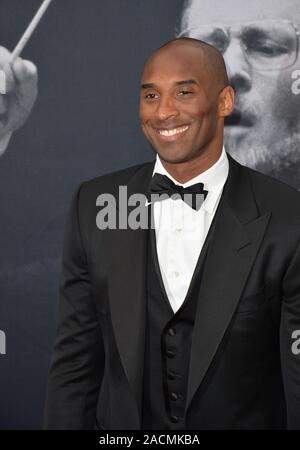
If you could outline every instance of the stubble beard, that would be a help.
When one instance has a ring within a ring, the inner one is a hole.
[[[282,136],[276,136],[268,142],[264,142],[264,139],[256,136],[238,141],[232,137],[227,133],[225,128],[224,140],[226,151],[241,164],[254,169],[278,179],[300,190],[300,132],[291,132]]]

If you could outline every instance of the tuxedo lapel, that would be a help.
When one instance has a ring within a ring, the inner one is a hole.
[[[118,229],[108,231],[106,242],[108,246],[107,251],[110,257],[109,286],[110,309],[115,338],[121,361],[137,406],[135,418],[137,425],[140,420],[142,408],[142,389],[144,360],[146,304],[145,294],[146,270],[146,254],[148,233],[146,229]],[[128,198],[135,193],[145,194],[151,179],[154,166],[154,161],[141,167],[129,181],[127,185]]]
[[[229,162],[229,173],[218,208],[216,226],[207,257],[201,284],[198,301],[193,334],[190,361],[186,405],[187,410],[196,391],[203,379],[216,353],[236,308],[257,253],[270,217],[270,213],[260,215],[256,205],[254,195],[252,191],[248,172],[237,163],[228,154]]]
[[[200,289],[194,327],[190,359],[186,406],[187,410],[195,393],[202,381],[216,353],[236,308],[269,221],[270,212],[260,216],[251,187],[248,172],[229,156],[229,173],[218,208],[216,225],[208,251]],[[136,408],[134,418],[137,428],[141,420],[146,314],[146,258],[148,231],[143,229],[109,230],[106,237],[107,251],[110,256],[109,285],[110,310],[116,342],[122,364],[135,401]],[[154,166],[153,162],[141,167],[128,183],[128,197],[136,192],[145,194],[151,179]]]

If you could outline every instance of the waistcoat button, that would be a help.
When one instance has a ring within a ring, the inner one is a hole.
[[[168,331],[168,333],[170,336],[174,336],[176,334],[176,330],[174,328],[170,328]]]
[[[176,373],[171,371],[169,371],[167,377],[168,375],[168,379],[173,380],[176,378]]]
[[[178,399],[178,395],[176,393],[172,392],[170,395],[170,399],[174,401],[176,401]]]

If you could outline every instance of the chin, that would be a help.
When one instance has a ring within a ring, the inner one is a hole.
[[[181,150],[177,150],[177,152],[174,148],[172,151],[171,149],[167,151],[166,150],[160,151],[162,150],[156,150],[161,160],[165,161],[169,163],[173,163],[173,164],[186,162],[189,159],[187,154],[182,152]]]

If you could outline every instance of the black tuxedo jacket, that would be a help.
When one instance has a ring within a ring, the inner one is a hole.
[[[282,182],[240,165],[229,155],[229,174],[220,200],[215,231],[206,262],[197,307],[190,360],[186,409],[188,426],[195,429],[208,428],[232,429],[259,428],[300,428],[300,358],[295,341],[296,330],[300,330],[300,193]],[[128,187],[128,196],[134,193],[145,193],[153,173],[154,161],[93,179],[81,184],[74,195],[65,229],[61,285],[59,322],[49,374],[45,419],[45,427],[49,429],[141,429],[142,391],[146,304],[145,279],[147,229],[99,230],[96,225],[96,216],[99,210],[95,200],[100,193],[110,193],[117,197],[120,184]],[[192,423],[193,407],[204,414],[200,423]]]

